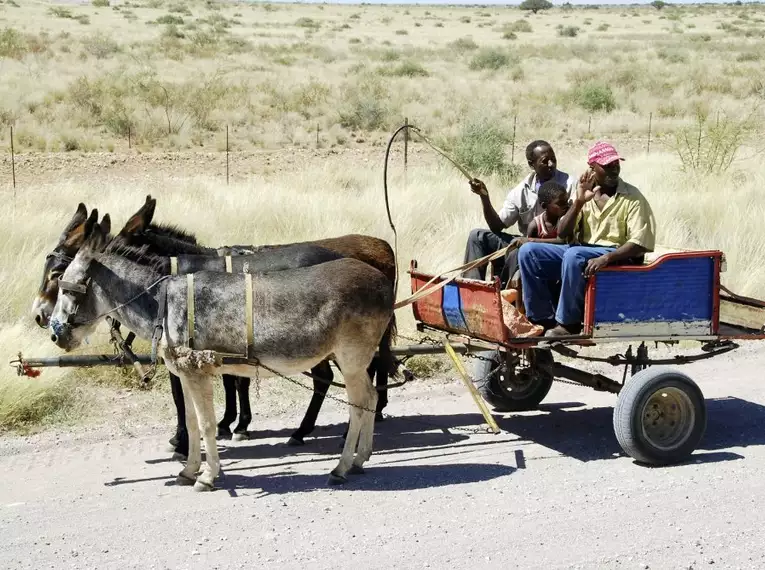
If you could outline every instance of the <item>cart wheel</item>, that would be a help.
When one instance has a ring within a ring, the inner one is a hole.
[[[613,416],[613,425],[618,442],[624,451],[639,462],[656,465],[664,465],[683,461],[691,455],[703,436],[707,422],[705,401],[699,386],[685,374],[667,367],[652,367],[640,371],[628,380],[618,397]]]
[[[499,412],[527,411],[535,409],[548,393],[553,383],[553,375],[548,371],[554,362],[552,354],[549,350],[531,349],[520,351],[483,352],[479,355],[488,360],[476,359],[473,371],[477,387],[483,398]]]

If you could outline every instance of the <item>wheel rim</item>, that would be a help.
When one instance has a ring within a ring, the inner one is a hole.
[[[663,451],[671,451],[678,448],[688,440],[695,424],[695,411],[690,397],[681,389],[674,387],[664,387],[651,394],[642,408],[640,416],[643,436],[654,447]]]
[[[511,397],[516,398],[521,398],[533,391],[540,380],[543,372],[537,369],[534,357],[529,353],[533,351],[523,351],[523,354],[516,354],[508,353],[504,366],[501,366],[498,372],[499,376],[499,385],[504,392]]]

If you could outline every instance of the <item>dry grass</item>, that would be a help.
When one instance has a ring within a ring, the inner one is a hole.
[[[176,3],[154,1],[104,7],[0,2],[0,145],[8,144],[7,126],[15,125],[17,150],[49,151],[126,150],[128,128],[141,153],[164,148],[220,150],[226,123],[231,125],[232,148],[312,146],[318,123],[323,146],[378,146],[405,117],[462,154],[488,145],[485,156],[472,162],[476,169],[501,173],[489,179],[495,206],[505,198],[511,121],[518,114],[517,161],[527,140],[541,136],[554,142],[562,169],[578,176],[586,147],[595,137],[616,140],[629,153],[623,176],[646,192],[656,211],[662,244],[723,249],[729,259],[725,283],[743,294],[758,296],[765,285],[765,242],[759,229],[765,206],[760,196],[765,177],[754,156],[760,149],[751,145],[762,126],[757,107],[765,93],[761,59],[765,13],[760,6],[726,7],[575,9],[528,15],[511,8],[402,7]],[[148,181],[85,183],[69,180],[25,188],[13,204],[10,188],[2,190],[0,250],[0,354],[11,359],[19,349],[38,356],[58,354],[45,332],[35,328],[27,316],[45,256],[79,201],[111,213],[116,225],[124,221],[150,193],[159,197],[157,218],[193,229],[204,243],[279,243],[360,231],[392,240],[381,194],[381,148],[373,163],[349,163],[342,159],[274,175],[265,173],[227,187],[217,179],[202,177]],[[441,162],[411,166],[406,189],[399,168],[391,180],[393,215],[399,232],[400,298],[409,291],[405,272],[412,257],[428,270],[444,270],[460,262],[468,230],[484,225],[478,204],[459,174]],[[0,429],[79,417],[86,407],[76,382],[126,383],[118,373],[78,374],[48,368],[38,380],[17,379],[7,367],[0,374]],[[718,110],[732,121],[747,120],[747,138],[736,138],[738,158],[725,173],[681,172],[674,141],[702,115],[714,118]],[[650,156],[643,155],[649,113],[653,113],[654,144]],[[491,141],[470,139],[480,125],[495,125]],[[110,350],[103,333],[88,350]],[[414,324],[406,309],[399,316],[404,332]],[[578,28],[576,37],[559,37],[557,29]],[[505,157],[496,155],[492,140],[503,146]]]
[[[641,8],[557,9],[533,15],[511,7],[339,6],[244,3],[138,1],[107,6],[50,4],[46,2],[0,3],[0,136],[7,138],[7,126],[14,123],[20,150],[115,150],[126,146],[128,127],[140,149],[217,147],[228,123],[234,148],[312,145],[317,124],[325,134],[326,144],[352,145],[362,131],[364,140],[380,142],[386,132],[405,117],[434,133],[457,132],[465,112],[483,109],[508,122],[517,114],[521,131],[550,138],[586,136],[590,115],[594,114],[592,126],[603,137],[646,135],[649,112],[654,114],[654,134],[666,135],[694,119],[698,111],[737,113],[761,102],[765,81],[759,55],[765,51],[765,10],[760,6]]]

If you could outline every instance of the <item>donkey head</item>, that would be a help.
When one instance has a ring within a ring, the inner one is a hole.
[[[43,328],[47,328],[50,315],[56,302],[58,291],[58,280],[81,246],[84,241],[87,227],[95,224],[98,218],[97,210],[92,211],[89,218],[84,204],[80,202],[74,215],[60,236],[55,248],[46,256],[42,280],[32,306],[32,315],[38,325]]]
[[[83,244],[57,282],[58,293],[56,302],[50,317],[51,340],[67,351],[77,348],[93,331],[101,320],[98,316],[98,302],[89,287],[90,275],[94,263],[98,256],[105,248],[109,240],[110,224],[110,215],[106,214],[100,222],[93,221],[89,218],[85,228]]]

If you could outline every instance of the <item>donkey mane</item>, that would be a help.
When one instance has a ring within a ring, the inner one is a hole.
[[[127,245],[120,240],[111,240],[104,250],[104,254],[113,254],[124,258],[132,262],[143,266],[147,266],[156,271],[161,271],[165,264],[167,258],[150,253],[148,245],[138,246]]]
[[[187,242],[195,245],[198,243],[195,235],[173,224],[157,224],[151,223],[147,229],[147,232],[154,233],[161,236]]]

